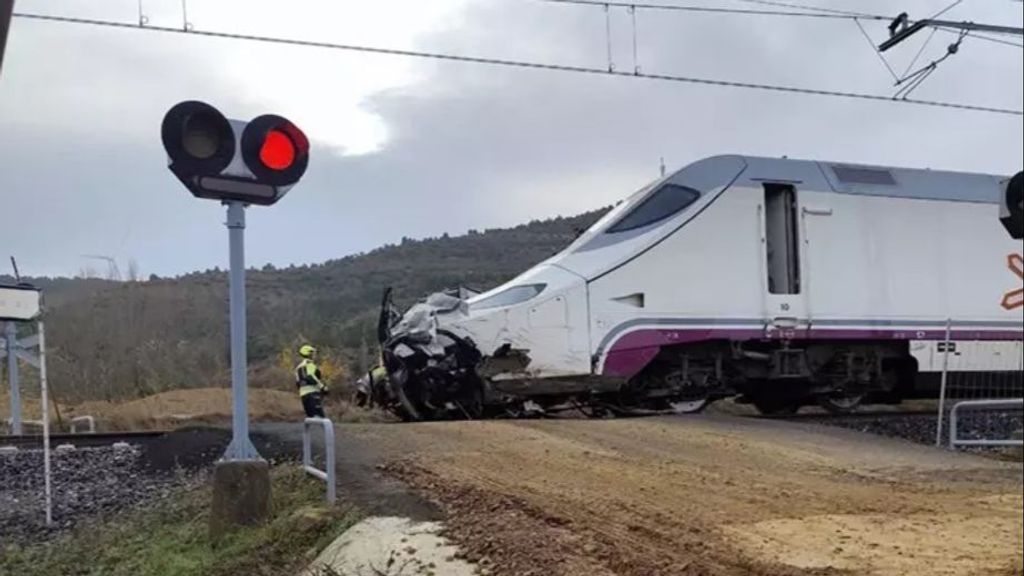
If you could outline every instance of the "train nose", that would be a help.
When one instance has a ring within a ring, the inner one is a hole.
[[[533,377],[589,373],[589,328],[586,284],[583,278],[560,267],[541,265],[501,287],[468,300],[465,314],[446,315],[445,323],[454,333],[472,340],[487,359],[510,358],[507,369],[526,369],[524,358],[528,359],[528,370]]]

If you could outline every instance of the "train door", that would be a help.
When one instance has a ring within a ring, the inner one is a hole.
[[[805,336],[809,325],[806,305],[805,284],[801,267],[802,258],[798,194],[794,185],[785,183],[765,183],[762,210],[762,244],[764,248],[764,308],[765,336],[769,338],[799,338]]]

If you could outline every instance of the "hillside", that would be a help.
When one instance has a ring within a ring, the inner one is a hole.
[[[392,285],[401,306],[434,291],[460,285],[483,289],[495,286],[560,250],[604,212],[600,210],[575,216],[534,222],[507,229],[491,229],[462,236],[412,240],[320,264],[276,269],[272,267],[248,271],[249,325],[249,353],[253,385],[288,388],[294,348],[304,339],[315,343],[323,350],[328,369],[339,379],[347,379],[346,372],[363,370],[374,354],[376,316],[382,289]],[[224,271],[214,270],[168,279],[153,278],[145,282],[116,282],[74,279],[30,279],[45,290],[51,385],[61,401],[104,400],[141,396],[174,388],[219,386],[228,383],[227,277]],[[29,379],[35,371],[24,370]]]

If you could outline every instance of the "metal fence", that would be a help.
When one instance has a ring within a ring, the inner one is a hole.
[[[953,340],[947,335],[945,341],[932,343],[934,348],[928,362],[933,370],[937,368],[939,377],[939,400],[936,433],[936,445],[963,446],[997,446],[1020,445],[1008,442],[1013,432],[1022,429],[1024,398],[1024,342]]]
[[[975,400],[967,400],[956,402],[950,412],[949,421],[949,446],[954,449],[960,446],[993,447],[1024,447],[1024,439],[1018,438],[1004,438],[994,437],[990,438],[986,437],[974,439],[961,437],[959,433],[961,420],[965,412],[975,410],[1013,410],[1020,411],[1024,410],[1024,398],[1017,399]]]

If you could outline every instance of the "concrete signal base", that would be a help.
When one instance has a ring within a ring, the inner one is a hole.
[[[268,518],[270,510],[271,488],[268,463],[263,460],[249,460],[245,461],[224,461],[216,463],[213,478],[213,495],[209,529],[211,538],[215,540],[239,526],[251,526],[260,524]]]

